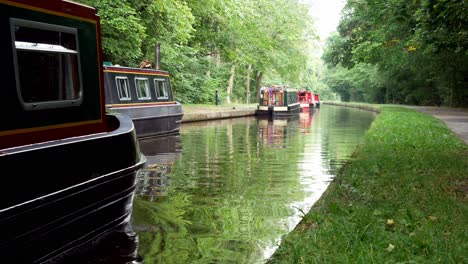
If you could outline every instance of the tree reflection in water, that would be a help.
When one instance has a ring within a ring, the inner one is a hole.
[[[272,254],[281,241],[281,237],[291,231],[324,191],[338,169],[350,156],[374,118],[372,113],[356,109],[341,108],[324,105],[319,111],[298,114],[296,118],[263,120],[252,117],[182,124],[179,136],[139,143],[142,151],[148,158],[147,166],[142,170],[139,178],[137,195],[134,204],[134,227],[140,238],[140,254],[147,263],[262,263]]]

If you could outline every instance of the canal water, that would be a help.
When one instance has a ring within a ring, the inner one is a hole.
[[[324,192],[341,166],[345,163],[364,136],[375,116],[372,112],[350,108],[324,105],[310,113],[301,113],[292,118],[270,120],[251,117],[181,124],[180,135],[139,141],[141,150],[148,159],[147,165],[139,172],[137,191],[133,206],[132,226],[138,236],[138,253],[145,263],[263,263],[272,255],[281,242],[281,238],[292,230]]]

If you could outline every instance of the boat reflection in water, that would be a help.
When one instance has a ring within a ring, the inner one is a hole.
[[[180,226],[177,221],[177,208],[162,208],[158,207],[158,203],[166,199],[172,199],[168,194],[171,178],[171,174],[174,164],[181,154],[181,145],[179,135],[174,135],[162,137],[140,139],[139,142],[140,149],[147,159],[147,163],[137,174],[137,180],[135,196],[133,203],[132,228],[136,231],[141,244],[139,244],[139,253],[143,258],[145,263],[159,263],[159,253],[168,243],[166,240],[167,226]]]
[[[140,198],[149,201],[154,201],[159,196],[165,196],[169,185],[170,174],[174,163],[181,154],[180,138],[177,134],[173,136],[160,137],[145,139],[139,140],[140,149],[147,159],[146,166],[139,171],[137,175],[137,180],[136,195]]]
[[[284,117],[257,117],[257,121],[258,127],[259,138],[262,142],[270,147],[275,148],[280,148],[285,147],[285,141],[287,137],[288,132],[291,133],[290,129],[296,129],[297,125],[300,120],[299,117],[299,113],[290,116]]]
[[[314,115],[317,123],[317,117],[319,110],[318,108],[314,108],[307,112],[303,112],[299,113],[299,126],[301,130],[302,133],[306,134],[311,133],[311,130],[310,129],[314,120]]]
[[[127,224],[117,229],[111,231],[99,237],[99,238],[89,242],[68,252],[60,257],[45,263],[49,264],[56,263],[79,264],[115,263],[136,264],[143,263],[142,258],[138,253],[139,240],[137,234],[135,233],[131,224],[127,222]]]

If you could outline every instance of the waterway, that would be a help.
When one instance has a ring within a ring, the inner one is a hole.
[[[267,120],[250,117],[182,124],[180,135],[139,141],[141,150],[148,159],[146,167],[139,172],[132,224],[138,236],[138,253],[145,263],[264,263],[274,252],[281,242],[281,238],[292,230],[320,197],[333,179],[339,169],[349,158],[358,144],[362,143],[364,134],[375,117],[375,113],[357,109],[324,105],[310,113],[301,113],[290,119]]]

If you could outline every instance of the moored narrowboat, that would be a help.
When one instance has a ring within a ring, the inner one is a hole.
[[[284,86],[273,86],[269,88],[262,89],[260,93],[260,100],[256,111],[256,115],[283,116],[287,116],[292,115],[300,111],[300,105],[298,99],[298,91],[294,89]]]
[[[133,120],[138,138],[143,138],[169,135],[178,133],[183,114],[182,105],[174,100],[174,95],[172,90],[168,72],[149,68],[135,68],[115,66],[104,66],[104,78],[107,109],[112,112],[116,112],[127,115]]]
[[[298,91],[298,95],[301,111],[303,112],[307,112],[311,110],[315,107],[315,102],[313,94],[311,91],[304,90],[300,90]]]
[[[4,114],[0,126],[0,166],[3,175],[0,196],[0,258],[6,263],[35,263],[52,261],[77,247],[114,229],[128,225],[131,216],[137,171],[145,164],[145,157],[140,152],[134,126],[130,118],[123,115],[106,114],[105,109],[101,51],[100,20],[94,8],[68,1],[56,0],[41,1],[25,0],[0,0],[0,32],[3,40],[0,44],[4,59],[0,66],[3,78],[1,110]]]
[[[320,107],[320,103],[319,94],[315,93],[314,94],[314,104],[316,108],[319,108]]]

